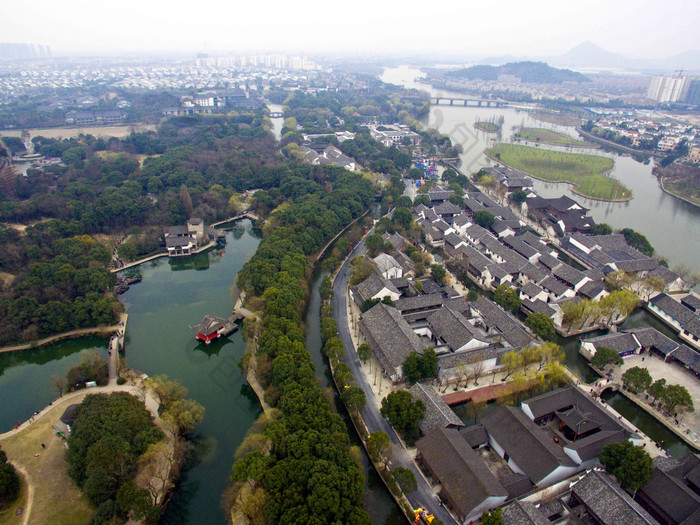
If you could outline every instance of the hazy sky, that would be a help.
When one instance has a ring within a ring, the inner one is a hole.
[[[700,49],[700,3],[696,0],[477,0],[455,1],[309,0],[305,1],[207,0],[202,1],[162,0],[27,0],[10,2],[0,0],[0,17],[3,21],[0,42],[23,42],[48,44],[56,54],[75,51],[90,54],[125,51],[201,51],[205,52],[262,50],[317,52],[321,51],[424,52],[451,52],[466,55],[557,55],[584,41],[590,40],[608,50],[632,57],[663,57],[690,49]]]

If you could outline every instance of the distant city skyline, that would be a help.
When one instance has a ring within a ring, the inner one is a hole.
[[[700,17],[700,3],[672,0],[662,3],[648,0],[632,1],[581,0],[575,3],[547,0],[530,3],[503,0],[490,2],[437,2],[416,7],[405,4],[359,0],[351,4],[332,4],[319,0],[302,3],[223,2],[212,0],[201,6],[190,2],[154,0],[148,1],[124,0],[118,3],[86,2],[82,0],[35,0],[31,2],[0,5],[0,15],[5,22],[0,41],[49,45],[54,54],[107,55],[144,52],[212,53],[266,51],[315,54],[322,53],[413,53],[471,57],[510,54],[520,56],[553,56],[565,53],[582,42],[591,41],[609,51],[629,57],[662,58],[690,50],[700,50],[700,34],[696,30]]]

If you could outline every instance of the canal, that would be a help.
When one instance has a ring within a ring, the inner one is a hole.
[[[652,173],[653,162],[647,165],[625,156],[594,149],[593,153],[612,157],[616,165],[611,175],[632,189],[635,198],[625,203],[611,203],[586,199],[572,193],[570,185],[534,181],[534,190],[544,197],[556,197],[566,194],[591,210],[590,214],[596,221],[609,223],[615,229],[629,227],[646,235],[658,254],[667,258],[671,267],[681,263],[700,274],[700,243],[687,241],[700,238],[700,208],[694,206],[663,192],[657,179]],[[462,145],[464,152],[460,157],[462,171],[468,174],[494,163],[482,151],[499,143],[511,141],[515,129],[521,126],[547,128],[577,137],[575,128],[556,125],[536,120],[528,111],[514,108],[503,108],[432,106],[429,114],[422,120],[425,126],[434,128],[449,135],[454,142]],[[464,93],[451,93],[416,81],[422,74],[419,69],[403,66],[386,70],[380,78],[385,82],[423,90],[433,95],[452,95],[463,98]],[[489,134],[474,128],[473,123],[503,117],[502,134]],[[592,152],[587,150],[569,149],[569,151]]]

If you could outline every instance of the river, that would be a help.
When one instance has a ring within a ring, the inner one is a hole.
[[[646,235],[658,254],[667,258],[671,266],[682,264],[700,273],[700,209],[663,192],[657,179],[652,174],[653,162],[645,165],[627,156],[595,150],[594,153],[612,157],[616,165],[611,175],[632,189],[635,198],[625,203],[610,203],[586,199],[572,193],[569,185],[534,180],[534,189],[543,197],[555,197],[566,194],[591,210],[590,214],[596,221],[609,223],[614,229],[629,227]],[[450,135],[454,142],[462,145],[465,151],[460,157],[462,170],[468,174],[494,163],[482,152],[500,141],[511,141],[514,127],[522,126],[547,128],[576,136],[575,128],[551,124],[534,119],[527,111],[514,108],[498,108],[442,106],[432,106],[429,115],[424,118],[423,124]],[[459,97],[465,95],[437,89],[416,81],[422,74],[419,69],[403,66],[386,70],[380,78],[385,82],[423,90],[433,95],[452,95]],[[501,136],[480,131],[473,127],[474,122],[492,119],[502,117],[504,121]],[[578,149],[568,149],[568,151],[585,151]]]

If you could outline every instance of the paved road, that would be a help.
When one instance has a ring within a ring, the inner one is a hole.
[[[439,505],[438,500],[433,490],[418,471],[413,459],[404,448],[395,432],[386,419],[381,416],[378,409],[379,401],[373,391],[363,371],[352,340],[348,324],[347,281],[352,271],[349,262],[353,257],[366,253],[364,243],[360,242],[351,253],[339,271],[334,283],[334,297],[333,302],[335,315],[337,320],[339,334],[346,350],[346,356],[345,360],[353,374],[357,385],[365,391],[367,398],[366,406],[362,411],[362,416],[370,433],[378,430],[383,431],[389,435],[393,446],[389,454],[391,466],[400,466],[413,470],[419,489],[407,496],[415,509],[420,505],[426,508],[445,524],[453,524],[457,523],[445,509]]]

